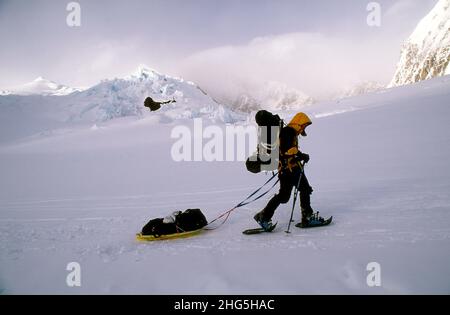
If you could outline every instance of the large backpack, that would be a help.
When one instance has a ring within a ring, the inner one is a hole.
[[[173,222],[165,222],[165,219],[159,218],[151,220],[143,227],[142,231],[142,235],[152,235],[156,237],[172,234],[193,231],[200,229],[206,226],[208,223],[206,218],[200,209],[189,209],[183,212],[179,211],[174,214],[174,218]]]
[[[263,171],[274,171],[278,168],[279,152],[279,137],[280,131],[283,125],[283,120],[277,115],[275,115],[265,110],[260,110],[255,116],[255,120],[258,126],[258,139],[257,152],[246,160],[246,166],[248,171],[254,173],[259,173]]]

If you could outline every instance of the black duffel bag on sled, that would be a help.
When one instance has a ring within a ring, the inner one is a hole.
[[[143,227],[142,231],[139,235],[143,237],[147,236],[151,236],[155,238],[160,238],[165,236],[172,235],[176,236],[180,234],[185,234],[185,233],[199,230],[206,226],[208,223],[206,218],[200,209],[189,209],[183,212],[177,211],[168,216],[164,218],[160,218],[154,219],[150,221]]]

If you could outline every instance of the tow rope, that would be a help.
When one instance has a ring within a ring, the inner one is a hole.
[[[218,228],[224,224],[227,220],[233,211],[237,210],[237,209],[252,203],[260,199],[264,196],[268,194],[278,183],[279,179],[266,191],[257,196],[251,200],[250,199],[260,192],[263,188],[273,180],[278,174],[279,173],[274,173],[272,177],[267,181],[259,188],[242,201],[233,208],[225,212],[220,215],[215,219],[208,223],[208,225],[203,229],[208,230],[214,230]],[[217,221],[224,217],[225,217],[223,221],[217,226],[213,228],[208,228],[211,224]]]

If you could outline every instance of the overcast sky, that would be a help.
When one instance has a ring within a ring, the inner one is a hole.
[[[145,64],[161,72],[186,78],[196,82],[215,94],[235,93],[237,89],[254,88],[268,80],[282,82],[315,97],[319,97],[364,80],[373,80],[387,84],[393,75],[402,44],[423,16],[431,10],[437,0],[380,0],[382,12],[381,27],[369,27],[366,22],[368,1],[358,0],[142,0],[79,0],[81,7],[81,27],[70,28],[66,23],[66,5],[71,1],[57,0],[0,0],[0,88],[5,88],[31,81],[39,76],[72,86],[90,86],[102,79],[125,76],[141,64]]]

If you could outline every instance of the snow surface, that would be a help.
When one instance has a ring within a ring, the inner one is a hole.
[[[192,238],[152,243],[137,243],[133,237],[148,220],[192,207],[201,207],[210,221],[240,201],[266,180],[268,175],[254,175],[247,172],[242,162],[173,162],[169,153],[174,140],[170,138],[172,128],[180,124],[192,124],[189,119],[161,123],[151,115],[140,119],[128,117],[87,125],[63,124],[51,127],[47,133],[17,132],[24,124],[11,125],[3,131],[0,149],[0,287],[1,293],[63,293],[238,294],[364,293],[372,294],[415,293],[450,293],[450,168],[450,135],[448,131],[450,112],[450,77],[443,77],[417,84],[378,92],[341,101],[313,105],[308,113],[315,117],[307,138],[301,140],[301,148],[312,156],[306,172],[315,191],[312,196],[313,207],[325,216],[334,215],[334,224],[326,228],[309,230],[293,229],[289,236],[284,233],[292,204],[281,206],[274,216],[280,227],[272,234],[245,236],[240,231],[255,226],[252,215],[264,206],[268,198],[234,212],[226,224],[220,228]],[[81,265],[81,287],[70,288],[66,284],[66,265],[73,260]],[[366,285],[367,264],[374,261],[381,264],[382,287],[372,288]],[[3,105],[1,112],[2,122],[18,113]],[[53,108],[51,104],[40,109],[43,113]],[[281,112],[287,120],[294,112]],[[34,121],[31,114],[26,121]]]

